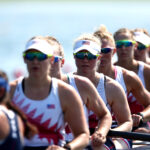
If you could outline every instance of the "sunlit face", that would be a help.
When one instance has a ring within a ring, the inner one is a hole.
[[[137,45],[134,50],[134,57],[136,60],[143,61],[143,60],[146,56],[149,49],[150,48],[148,48],[144,45],[140,43],[137,42]]]
[[[135,45],[134,44],[131,46],[127,46],[129,47],[123,46],[120,48],[118,48],[116,47],[118,59],[125,60],[131,59],[134,58],[134,49]],[[131,36],[129,32],[123,32],[125,33],[121,33],[117,35],[116,40],[116,41],[123,40],[132,40]]]
[[[52,62],[51,65],[51,71],[56,72],[61,69],[61,68],[63,65],[64,60],[63,59],[61,55],[60,57],[60,52],[58,48],[58,47],[54,50],[53,55],[54,57]]]
[[[88,59],[86,55],[83,59],[78,58],[75,56],[74,56],[77,69],[79,72],[86,73],[93,70],[96,70],[96,66],[98,58],[94,59]],[[86,50],[83,50],[78,53],[86,52],[84,53],[90,53]]]
[[[47,75],[49,71],[51,65],[50,64],[50,59],[52,58],[48,58],[41,61],[37,60],[39,59],[35,57],[33,60],[28,60],[28,59],[24,57],[24,62],[26,63],[29,74],[30,75],[36,77],[34,76],[38,76]],[[28,52],[32,52],[35,53],[40,52],[34,49],[33,50],[29,50]]]
[[[102,40],[102,50],[101,57],[99,61],[99,63],[100,67],[104,67],[109,64],[111,64],[113,53],[115,48],[113,44],[110,40],[106,39],[102,39],[101,42]],[[108,51],[106,51],[107,49],[108,47]],[[104,49],[104,53],[103,51]]]

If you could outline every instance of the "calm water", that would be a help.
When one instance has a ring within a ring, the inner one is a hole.
[[[122,27],[132,28],[131,29],[139,27],[145,28],[150,32],[150,2],[138,2],[140,3],[123,2],[117,3],[119,2],[101,2],[93,3],[89,2],[75,3],[60,3],[40,2],[36,3],[26,2],[23,3],[0,3],[0,64],[0,68],[4,70],[8,73],[10,80],[14,79],[13,78],[13,74],[14,70],[19,69],[25,70],[26,69],[22,59],[22,51],[24,50],[24,46],[27,40],[33,36],[38,35],[51,35],[56,37],[60,41],[64,48],[65,52],[66,64],[64,70],[67,66],[71,67],[71,71],[75,69],[74,61],[72,55],[72,48],[73,40],[82,33],[88,32],[92,32],[101,24],[105,24],[110,32],[114,33],[117,30]],[[116,60],[116,57],[113,58]]]

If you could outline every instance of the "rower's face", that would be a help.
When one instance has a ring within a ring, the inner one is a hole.
[[[77,69],[81,72],[85,73],[90,71],[96,68],[97,60],[98,58],[97,57],[94,59],[88,59],[88,58],[86,55],[85,57],[81,59],[82,58],[76,58],[78,57],[74,56]],[[83,50],[78,53],[86,53],[88,56],[89,52],[87,50]]]
[[[122,46],[118,47],[117,48],[117,44],[116,47],[118,59],[121,59],[124,60],[122,59],[126,60],[130,59],[134,57],[134,49],[135,45],[133,44],[132,44],[128,46],[127,47],[124,43]],[[121,33],[116,36],[116,42],[119,41],[125,40],[128,41],[132,40],[131,37],[131,35],[127,32],[123,32],[125,33]]]
[[[61,57],[60,52],[58,48],[54,50],[53,53],[54,58],[51,65],[51,71],[56,72],[60,69],[61,69],[62,65],[63,67],[64,58],[62,58],[62,55]]]
[[[99,63],[100,67],[106,67],[104,66],[108,64],[111,63],[112,58],[113,54],[115,48],[111,41],[110,41],[107,39],[103,39],[102,42],[101,56],[101,60],[100,58]]]
[[[37,56],[39,57],[35,57],[34,59],[30,59],[32,58],[31,56],[26,58],[24,56],[24,62],[26,63],[29,74],[33,76],[41,76],[42,74],[44,75],[48,74],[49,70],[51,66],[50,62],[51,60],[51,58],[48,58],[41,60],[41,58],[45,58],[41,56],[40,58],[40,55]],[[30,53],[35,54],[39,52],[36,50],[29,50],[31,51],[27,53]]]

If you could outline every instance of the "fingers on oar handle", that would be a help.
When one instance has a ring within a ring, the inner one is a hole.
[[[139,140],[146,141],[150,141],[150,134],[143,133],[131,132],[116,131],[113,131],[111,130],[109,131],[107,136],[114,137],[120,137],[128,139]]]

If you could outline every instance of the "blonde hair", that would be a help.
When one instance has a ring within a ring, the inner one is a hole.
[[[111,42],[114,47],[115,47],[115,42],[113,36],[107,29],[105,25],[100,25],[100,27],[92,34],[101,40],[107,39],[106,40]]]
[[[98,44],[98,46],[99,44],[101,48],[101,42],[97,37],[90,33],[85,33],[83,34],[82,34],[77,38],[74,40],[74,45],[77,41],[82,40],[89,40],[94,42]]]
[[[53,45],[57,45],[58,47],[60,57],[61,55],[64,59],[64,50],[62,46],[58,40],[52,36],[47,36],[45,37],[49,44]]]
[[[142,28],[137,28],[132,31],[134,32],[141,32],[149,36],[150,38],[150,35],[146,29]]]
[[[134,40],[133,35],[133,31],[127,28],[121,28],[115,32],[114,35],[114,39],[116,40],[118,35],[124,33],[129,33],[130,39]]]

